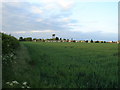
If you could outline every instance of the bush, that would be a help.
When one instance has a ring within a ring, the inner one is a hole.
[[[95,43],[99,43],[99,41],[95,41]]]
[[[14,74],[13,65],[12,67],[13,63],[14,62],[15,62],[17,48],[20,46],[19,43],[19,41],[14,37],[13,36],[2,33],[0,33],[1,36],[2,34],[2,84],[4,87],[5,83],[6,82],[12,79],[13,79],[14,75]]]
[[[13,36],[2,33],[2,54],[3,56],[11,53],[14,53],[15,51],[19,46],[19,41],[14,37]]]

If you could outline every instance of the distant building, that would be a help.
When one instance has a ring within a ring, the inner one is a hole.
[[[33,40],[33,42],[37,42],[37,40]]]

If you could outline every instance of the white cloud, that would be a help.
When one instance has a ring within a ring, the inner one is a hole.
[[[57,3],[59,5],[61,5],[59,6],[66,10],[67,9],[71,8],[73,6],[74,2],[73,0],[68,0],[70,1],[66,0],[58,0]]]
[[[74,28],[70,31],[76,32],[89,33],[94,32],[98,32],[99,35],[99,31],[100,32],[105,34],[106,32],[106,34],[109,33],[117,34],[118,32],[117,26],[116,28],[114,28],[103,25],[100,26],[96,24],[93,25],[91,24],[82,26],[78,25],[74,25],[72,27]]]
[[[68,18],[63,18],[62,21],[67,22],[68,22],[72,19]]]
[[[66,24],[69,26],[78,26],[76,24],[68,23],[70,24]]]
[[[59,2],[59,1],[63,1],[63,0],[0,0],[1,2],[25,2],[26,1],[26,2],[37,3],[37,2],[43,2],[43,3]],[[73,1],[80,1],[80,2],[118,2],[119,0],[73,0]],[[71,0],[68,0],[71,1]],[[64,0],[65,1],[65,0]]]
[[[73,0],[31,0],[33,1],[29,1],[27,2],[34,3],[38,3],[36,4],[41,3],[45,5],[44,8],[49,9],[54,8],[54,9],[58,7],[62,9],[66,10],[70,9],[73,5],[75,1]]]
[[[56,32],[58,31],[52,30],[31,30],[27,31],[22,31],[10,32],[8,33],[18,34],[31,33],[47,33]]]
[[[118,2],[120,0],[80,0],[78,1],[85,2]]]
[[[47,4],[44,8],[47,10],[51,9],[55,9],[55,7],[58,7],[53,4]]]
[[[44,19],[39,18],[35,21],[40,22],[44,21],[42,20]]]
[[[52,3],[58,1],[56,0],[36,0],[36,1],[44,3]],[[34,2],[34,1],[33,0],[33,2]]]
[[[29,32],[32,33],[46,33],[55,32],[57,31],[51,30],[42,30],[44,31],[38,30],[33,30]]]
[[[43,10],[38,7],[34,6],[32,6],[31,9],[32,13],[38,14],[42,14],[43,12]]]
[[[3,2],[24,2],[24,0],[0,0]]]
[[[15,31],[17,32],[13,32],[11,33],[21,34],[26,33],[26,31]]]

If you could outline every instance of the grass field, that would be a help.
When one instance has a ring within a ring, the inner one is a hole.
[[[31,86],[29,87],[38,88],[100,88],[117,88],[118,86],[118,44],[102,43],[70,43],[64,42],[59,43],[37,42],[21,42],[21,47],[17,55],[16,63],[13,64],[13,69],[15,76],[10,80],[16,80],[20,82],[26,81]]]

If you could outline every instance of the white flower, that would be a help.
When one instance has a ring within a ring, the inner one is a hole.
[[[12,83],[19,84],[17,81],[12,81]]]
[[[13,86],[13,83],[8,84],[11,86]]]
[[[23,82],[23,85],[26,85],[27,83],[28,82]]]
[[[10,84],[10,82],[6,82],[6,84]]]
[[[23,85],[21,88],[25,88]]]
[[[27,88],[30,88],[28,85]]]

